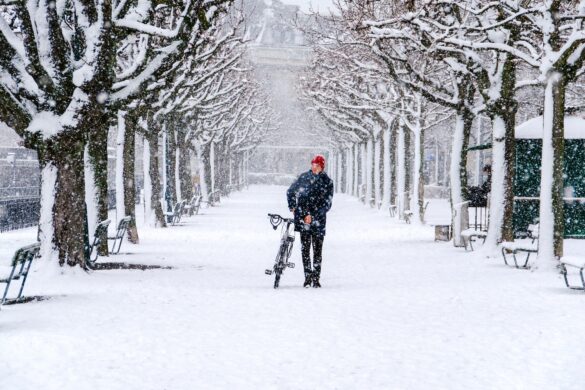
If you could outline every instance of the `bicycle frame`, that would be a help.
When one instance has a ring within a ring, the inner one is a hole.
[[[285,268],[294,268],[295,264],[288,261],[292,253],[292,250],[295,238],[294,227],[294,219],[284,218],[279,215],[273,214],[268,214],[273,229],[276,230],[279,225],[281,225],[281,237],[279,249],[275,261],[274,265],[272,270],[268,269],[264,271],[268,275],[275,274],[275,279],[274,288],[278,288],[281,275]]]

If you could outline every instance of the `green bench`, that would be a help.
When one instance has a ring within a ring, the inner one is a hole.
[[[202,199],[201,195],[195,195],[191,198],[190,202],[184,205],[184,212],[190,216],[199,214],[198,213],[201,205],[201,199]]]
[[[113,240],[112,247],[109,254],[118,254],[120,250],[123,240],[129,225],[132,220],[132,216],[127,216],[122,218],[119,223],[116,232],[115,236],[109,236],[107,240]]]
[[[119,221],[115,236],[107,236],[109,226],[111,222],[109,219],[101,222],[96,226],[92,242],[89,246],[88,250],[89,256],[86,262],[88,268],[95,269],[96,263],[98,256],[98,249],[103,241],[103,237],[113,241],[111,249],[108,254],[118,254],[132,218],[131,216],[126,216]]]
[[[5,283],[6,287],[0,304],[4,305],[7,299],[7,295],[9,291],[12,280],[20,280],[21,283],[18,295],[16,301],[21,299],[23,290],[31,267],[32,261],[37,258],[40,250],[40,242],[20,248],[16,251],[11,262],[11,271],[8,277],[0,279],[0,283]]]
[[[216,191],[211,192],[209,196],[209,200],[208,202],[210,206],[215,206],[215,205],[220,203],[221,201],[221,194],[220,190],[216,190]]]
[[[565,256],[560,260],[560,265],[561,273],[563,274],[566,286],[570,289],[579,290],[585,291],[585,278],[583,273],[585,268],[585,258],[581,257]],[[568,271],[568,267],[577,269],[580,279],[581,286],[576,285],[569,283]]]
[[[173,226],[179,223],[183,214],[184,211],[185,201],[180,201],[182,202],[177,202],[174,206],[172,211],[168,211],[163,214],[167,217],[167,221]]]

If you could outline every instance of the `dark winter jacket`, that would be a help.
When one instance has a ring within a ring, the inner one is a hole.
[[[333,183],[326,173],[322,172],[316,175],[309,171],[300,175],[298,179],[290,186],[287,192],[288,209],[294,209],[295,231],[305,231],[309,230],[314,233],[324,236],[326,228],[326,214],[330,209],[332,205],[333,189]],[[311,215],[313,221],[310,226],[303,223],[304,218],[308,215]]]

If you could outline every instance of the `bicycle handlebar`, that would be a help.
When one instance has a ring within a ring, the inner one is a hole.
[[[277,214],[270,214],[269,212],[268,217],[270,218],[270,222],[274,230],[276,230],[279,225],[284,222],[285,223],[294,223],[294,219],[290,218],[285,218]]]

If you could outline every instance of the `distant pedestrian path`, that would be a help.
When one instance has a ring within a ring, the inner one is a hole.
[[[124,245],[119,258],[127,262],[172,266],[171,270],[73,272],[63,275],[46,271],[31,277],[28,293],[53,296],[47,301],[5,307],[0,313],[0,370],[5,388],[57,390],[76,389],[268,389],[283,388],[360,389],[493,389],[498,388],[579,389],[582,370],[580,345],[585,342],[583,305],[585,296],[567,291],[559,278],[509,269],[499,260],[483,259],[443,242],[434,242],[432,227],[407,225],[389,217],[388,213],[369,209],[353,198],[336,194],[328,217],[327,236],[323,250],[321,289],[304,289],[298,236],[291,259],[299,267],[285,271],[278,291],[273,289],[273,279],[263,273],[275,258],[279,234],[271,229],[266,213],[288,214],[284,186],[254,186],[223,200],[218,207],[201,209],[201,213],[165,230],[140,227],[141,245]],[[18,232],[0,235],[0,250],[4,254]],[[17,234],[35,236],[34,229]],[[21,367],[35,367],[33,375]]]

